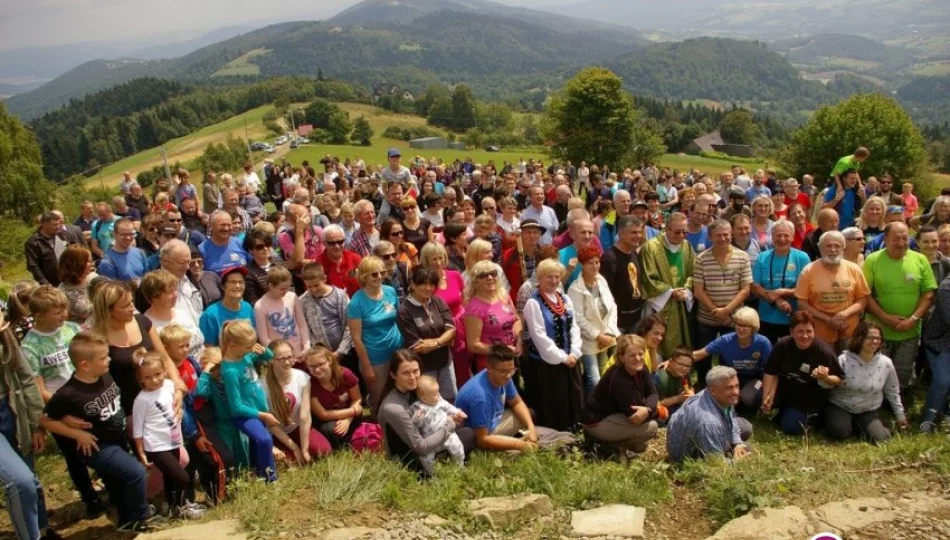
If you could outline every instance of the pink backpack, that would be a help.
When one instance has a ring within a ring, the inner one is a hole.
[[[373,452],[379,452],[382,450],[383,436],[382,428],[379,424],[370,422],[363,422],[354,432],[351,438],[350,444],[354,451],[360,453],[364,451]]]

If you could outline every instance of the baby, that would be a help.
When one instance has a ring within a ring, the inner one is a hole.
[[[416,393],[418,400],[409,407],[410,417],[422,436],[428,436],[443,428],[449,417],[458,414],[465,416],[461,411],[447,402],[440,396],[439,385],[436,379],[430,376],[421,376],[419,381]],[[436,454],[442,450],[446,450],[459,465],[464,465],[465,454],[463,446],[458,436],[453,432],[442,445],[431,453],[421,456],[420,460],[427,474],[432,475]]]

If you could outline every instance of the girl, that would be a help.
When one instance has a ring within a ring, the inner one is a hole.
[[[311,377],[310,384],[310,403],[313,414],[320,423],[319,430],[327,439],[334,449],[348,443],[362,419],[362,398],[357,377],[347,368],[343,367],[329,349],[318,345],[306,352],[303,357]]]
[[[174,412],[175,384],[165,377],[165,359],[161,353],[154,351],[148,352],[143,348],[135,351],[136,375],[142,389],[134,401],[132,417],[132,428],[136,454],[142,465],[149,469],[154,464],[163,474],[165,496],[173,517],[187,519],[200,519],[204,513],[204,508],[186,499],[185,492],[189,485],[189,476],[182,465],[183,457],[182,452],[183,440],[180,423]]]
[[[299,355],[310,347],[308,326],[304,317],[302,306],[298,298],[291,289],[292,283],[290,271],[283,267],[275,267],[267,275],[268,290],[256,303],[254,309],[256,326],[260,331],[260,342],[266,346],[276,339],[286,340],[293,349],[295,356]]]
[[[328,455],[331,451],[330,442],[313,427],[310,409],[311,383],[308,374],[292,367],[296,356],[289,343],[283,340],[273,340],[269,347],[275,357],[265,376],[265,392],[270,409],[280,424],[276,429],[271,429],[275,444],[285,454],[292,453],[298,463],[306,464],[311,462],[311,451],[321,455]]]
[[[33,328],[33,317],[29,309],[29,299],[33,292],[39,287],[39,283],[33,280],[24,280],[15,284],[9,295],[7,308],[8,312],[6,318],[9,323],[18,343],[22,342],[23,338]]]
[[[257,343],[257,333],[247,320],[234,320],[226,322],[221,333],[222,360],[220,366],[220,377],[223,383],[232,421],[237,428],[249,438],[250,458],[258,475],[270,482],[278,480],[273,453],[273,439],[267,428],[279,426],[279,422],[268,410],[266,397],[255,372],[255,363],[267,363],[273,358],[273,353]]]

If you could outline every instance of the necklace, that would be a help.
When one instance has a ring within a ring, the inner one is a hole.
[[[548,297],[548,295],[542,291],[539,295],[542,301],[551,311],[554,315],[561,316],[566,312],[566,307],[560,295],[556,291],[554,294],[556,298],[556,303],[551,301]]]

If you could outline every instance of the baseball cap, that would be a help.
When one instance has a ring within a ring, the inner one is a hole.
[[[399,149],[397,148],[390,148],[387,154],[389,158],[396,157],[401,157],[401,153]]]
[[[245,276],[249,275],[248,274],[248,270],[243,266],[235,266],[224,269],[220,273],[220,277],[223,282],[229,274],[234,272],[238,272]]]

